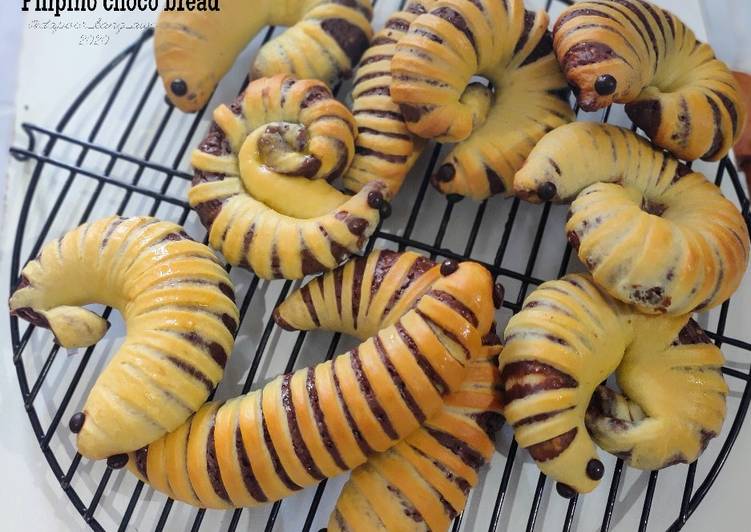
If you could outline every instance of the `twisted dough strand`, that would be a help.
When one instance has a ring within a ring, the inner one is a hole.
[[[612,295],[649,313],[685,314],[694,310],[713,307],[727,300],[738,286],[746,269],[749,253],[749,237],[746,225],[737,208],[725,198],[716,186],[632,132],[615,126],[580,122],[564,126],[545,136],[532,151],[524,166],[515,176],[515,190],[523,197],[536,201],[540,199],[568,200],[574,198],[566,228],[569,239],[596,281]],[[583,158],[570,156],[583,150],[591,155]]]
[[[214,124],[208,136],[193,154],[192,163],[196,171],[189,197],[190,203],[208,229],[210,246],[221,251],[230,263],[250,268],[260,277],[294,279],[334,268],[351,253],[358,251],[375,229],[383,201],[384,185],[379,182],[369,182],[355,195],[350,197],[338,191],[327,182],[341,176],[351,162],[354,151],[354,121],[348,110],[333,98],[328,88],[322,82],[277,76],[257,80],[251,83],[235,104],[219,106],[214,113]]]
[[[475,263],[452,264],[454,268],[443,268],[443,274],[390,324],[383,323],[382,328],[356,348],[329,361],[276,378],[262,388],[223,403],[208,403],[184,426],[132,455],[128,466],[138,476],[174,498],[204,507],[252,506],[277,500],[313,483],[362,464],[371,454],[390,448],[440,409],[443,395],[457,391],[463,382],[467,357],[482,349],[482,333],[490,329],[493,315],[490,275]],[[300,298],[292,298],[276,316],[301,315],[294,307],[307,304]],[[332,279],[358,261],[352,261],[335,272],[323,276]],[[399,285],[386,285],[382,290],[396,290]],[[362,263],[372,259],[357,259]]]
[[[392,63],[391,96],[400,105],[410,130],[417,135],[442,141],[459,143],[445,159],[432,181],[442,192],[465,195],[479,200],[510,189],[514,174],[538,139],[547,132],[574,119],[568,102],[567,87],[552,51],[552,38],[547,30],[548,16],[544,11],[533,13],[525,10],[523,0],[439,0],[425,4],[429,10],[413,21],[407,35],[399,41]],[[491,89],[470,81],[474,74],[489,79]]]
[[[124,218],[115,216],[86,224],[45,245],[38,256],[23,268],[19,285],[10,298],[11,313],[52,331],[58,343],[65,347],[81,347],[93,344],[105,334],[108,324],[100,317],[80,306],[92,303],[106,304],[122,312],[128,333],[123,343],[95,382],[83,407],[84,421],[78,436],[78,451],[88,458],[99,459],[134,450],[176,428],[203,403],[222,377],[224,367],[232,349],[238,318],[231,280],[207,246],[193,241],[175,224],[144,217]]]
[[[726,387],[720,369],[723,358],[718,348],[706,342],[706,336],[688,316],[645,316],[616,301],[600,290],[589,275],[571,274],[559,280],[544,283],[526,299],[521,311],[511,319],[505,332],[505,346],[499,363],[504,391],[504,416],[513,427],[519,445],[528,449],[542,471],[564,485],[559,491],[568,495],[592,491],[602,477],[603,467],[597,456],[594,443],[621,456],[628,464],[638,468],[657,469],[678,462],[692,462],[700,455],[709,439],[717,435],[724,419]],[[617,368],[618,384],[627,396],[621,396],[600,385]],[[597,390],[596,399],[588,410],[591,396]]]
[[[235,0],[222,0],[220,11],[163,11],[158,18],[155,34],[155,52],[157,67],[169,99],[184,112],[195,112],[205,105],[219,82],[230,69],[240,53],[257,33],[268,24],[289,27],[284,33],[265,44],[259,51],[252,68],[253,78],[283,74],[304,78],[320,79],[332,87],[341,78],[349,74],[365,49],[372,34],[370,23],[372,12],[370,0]]]
[[[698,41],[692,31],[673,14],[643,0],[602,0],[591,2],[579,2],[563,11],[554,28],[554,43],[556,54],[570,83],[575,87],[580,106],[589,111],[605,107],[613,102],[626,103],[626,113],[657,144],[682,159],[720,160],[727,153],[741,135],[747,112],[736,81],[725,64],[716,59],[711,46]]]
[[[497,344],[487,346],[469,361],[466,378],[459,391],[446,397],[444,408],[417,431],[391,449],[372,457],[364,464],[355,469],[343,488],[328,524],[328,531],[369,530],[448,530],[451,521],[463,510],[471,488],[479,481],[478,470],[488,462],[495,449],[493,436],[502,423],[497,357],[501,347]]]

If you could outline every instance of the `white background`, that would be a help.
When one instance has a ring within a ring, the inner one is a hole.
[[[90,76],[136,36],[132,32],[113,36],[110,45],[103,49],[77,46],[77,35],[52,35],[31,30],[21,31],[32,17],[22,18],[18,10],[4,0],[0,15],[0,156],[0,218],[3,222],[0,246],[0,300],[6,300],[11,238],[15,230],[15,210],[23,190],[23,173],[17,164],[9,175],[5,170],[7,146],[13,131],[14,117],[52,127],[72,97]],[[9,531],[86,530],[83,520],[74,510],[52,476],[31,432],[21,401],[10,351],[7,319],[0,316],[0,409],[3,427],[0,434],[0,529]],[[751,428],[745,426],[716,484],[689,523],[685,530],[747,530],[748,478],[750,471]],[[751,25],[751,1],[738,0],[733,11],[719,8],[732,2],[706,2],[712,9],[706,9],[709,37],[718,47],[719,56],[740,67],[751,68],[748,44],[742,47],[736,39],[748,32]],[[659,3],[674,10],[704,38],[702,7],[697,0],[664,0]],[[147,21],[153,17],[148,14],[107,15],[110,20]],[[22,33],[23,51],[18,84],[22,89],[16,98],[16,66]],[[748,281],[736,309],[747,309],[751,298]],[[615,526],[615,530],[630,530],[635,521],[625,519]],[[658,487],[654,513],[660,514],[662,492]],[[19,182],[8,188],[6,181],[8,175]],[[541,521],[541,527],[555,529],[548,521]],[[16,144],[25,146],[25,138],[20,135]],[[633,509],[637,516],[642,507],[639,502]],[[149,529],[145,525],[136,529]]]

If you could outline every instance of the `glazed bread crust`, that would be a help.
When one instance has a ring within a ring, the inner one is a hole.
[[[708,44],[699,42],[692,31],[673,14],[643,0],[603,0],[594,2],[579,2],[563,11],[554,28],[555,51],[568,80],[574,87],[581,107],[591,112],[616,102],[626,104],[626,113],[659,146],[668,150],[680,159],[718,160],[725,156],[740,137],[746,120],[746,109],[736,81],[725,64],[715,58],[714,52]]]
[[[449,263],[454,269],[444,267],[442,273],[422,293],[411,292],[411,305],[379,327],[375,333],[356,348],[329,361],[279,377],[258,390],[224,403],[208,403],[185,426],[131,455],[128,466],[138,476],[174,498],[202,507],[222,508],[257,505],[272,502],[319,481],[363,464],[372,454],[386,450],[411,433],[441,408],[443,395],[458,392],[465,377],[467,358],[482,349],[483,334],[491,329],[493,314],[492,283],[488,271],[475,263]],[[293,326],[280,316],[301,315],[298,307],[310,305],[307,298],[292,298],[275,316],[285,328]],[[403,277],[383,277],[383,291],[394,293],[405,283],[390,284]],[[356,262],[365,263],[371,258],[352,261],[323,277],[333,279]],[[343,298],[354,294],[340,285]],[[397,274],[390,267],[384,274]]]
[[[471,489],[479,482],[478,470],[486,465],[495,451],[494,435],[502,424],[498,363],[499,344],[485,346],[469,360],[465,381],[459,390],[444,399],[444,406],[438,414],[429,420],[417,431],[389,450],[371,457],[369,461],[355,469],[342,490],[327,525],[330,532],[362,530],[448,530],[452,520],[463,510]]]
[[[504,394],[504,415],[521,447],[527,448],[543,472],[572,490],[582,493],[592,491],[603,475],[602,463],[598,460],[595,444],[617,454],[635,468],[656,469],[677,463],[694,461],[704,449],[709,439],[718,434],[724,419],[727,388],[721,373],[722,354],[688,316],[646,316],[613,299],[600,289],[588,275],[570,274],[559,280],[544,283],[526,299],[521,311],[511,319],[505,332],[505,346],[499,361]],[[600,385],[616,369],[617,381],[625,396]],[[588,410],[595,389],[596,396]]]
[[[613,126],[578,121],[547,134],[531,152],[528,159],[515,178],[515,189],[520,196],[532,200],[573,200],[566,229],[569,240],[597,282],[613,296],[636,306],[643,312],[681,314],[716,306],[727,300],[739,285],[748,263],[749,249],[749,233],[740,212],[715,185],[629,130]],[[586,157],[571,156],[580,152],[588,153]]]
[[[259,277],[295,279],[335,268],[350,254],[359,250],[375,229],[380,218],[379,210],[384,204],[385,185],[378,181],[369,182],[354,197],[344,194],[328,183],[345,173],[354,156],[356,131],[353,117],[344,105],[334,99],[329,89],[321,81],[301,80],[282,75],[253,81],[233,105],[220,105],[214,112],[214,123],[208,135],[191,157],[196,174],[187,198],[209,231],[209,245],[222,252],[229,263],[252,269]]]
[[[231,280],[210,249],[190,239],[178,225],[146,217],[124,218],[114,216],[83,225],[44,246],[38,256],[23,268],[19,284],[9,300],[11,313],[41,327],[50,329],[61,346],[70,348],[89,346],[101,339],[108,327],[107,321],[81,306],[99,302],[117,309],[123,316],[127,330],[126,338],[93,386],[83,407],[84,422],[78,428],[77,450],[87,458],[100,459],[135,450],[175,429],[200,407],[220,380],[233,346],[238,317]]]
[[[444,160],[433,179],[434,185],[445,194],[458,194],[480,200],[509,190],[515,173],[536,141],[549,131],[574,119],[568,100],[568,90],[553,53],[551,36],[547,30],[548,16],[544,11],[536,13],[526,11],[522,0],[503,2],[487,0],[439,0],[425,4],[429,10],[412,21],[408,34],[398,42],[392,64],[391,96],[400,106],[410,131],[422,137],[459,143]],[[469,83],[474,75],[484,76],[490,83],[490,89],[479,83]]]
[[[260,49],[252,67],[253,79],[286,73],[301,78],[320,79],[332,87],[341,78],[349,75],[367,46],[372,34],[370,23],[372,9],[370,0],[221,0],[221,11],[163,11],[157,20],[154,42],[157,67],[169,99],[184,112],[196,112],[207,103],[218,83],[231,68],[239,54],[262,28],[269,25],[279,25],[289,27],[282,34],[271,40]]]

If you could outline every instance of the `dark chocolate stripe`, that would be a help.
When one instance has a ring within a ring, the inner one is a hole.
[[[327,269],[315,256],[304,241],[301,233],[300,237],[301,239],[301,254],[302,274],[307,275],[324,271]]]
[[[259,400],[259,407],[262,423],[263,436],[265,445],[269,453],[272,463],[275,472],[283,484],[289,489],[293,491],[301,490],[302,487],[293,482],[281,463],[277,452],[273,444],[265,419],[265,415],[263,411],[263,391],[261,391],[261,396]]]
[[[334,288],[337,311],[337,315],[342,319],[342,293],[343,277],[345,266],[336,268],[333,272]],[[323,276],[317,278],[318,285],[323,293]],[[361,257],[354,260],[363,260]]]
[[[370,45],[371,47],[383,45],[388,45],[397,43],[397,40],[394,39],[387,36],[379,36],[371,41]]]
[[[258,502],[267,502],[268,498],[262,489],[252,469],[252,466],[246,451],[240,427],[238,425],[235,435],[235,446],[241,475],[245,486],[249,494]]]
[[[605,44],[597,42],[580,42],[571,47],[564,55],[561,61],[564,71],[587,65],[594,64],[607,60],[617,58],[622,60],[627,64],[629,63],[616,53],[612,48]]]
[[[418,278],[435,266],[436,263],[428,258],[423,256],[416,257],[402,283],[398,290],[393,293],[384,309],[383,315],[387,316],[395,304],[399,301],[403,294],[412,284]]]
[[[451,294],[445,291],[437,289],[429,291],[429,295],[442,302],[460,315],[476,328],[478,325],[478,320],[473,311]]]
[[[353,88],[357,86],[360,83],[369,80],[377,78],[386,76],[390,77],[391,73],[387,71],[377,71],[375,72],[369,72],[371,73],[361,75],[356,78],[353,83]]]
[[[325,421],[324,415],[320,405],[315,379],[315,371],[312,367],[308,369],[306,380],[306,391],[307,391],[317,428],[324,445],[335,463],[341,470],[345,470],[349,469],[343,459],[331,436],[330,432]]]
[[[300,290],[300,294],[305,304],[307,310],[316,327],[320,327],[320,323],[315,306],[311,296],[310,291],[309,285],[304,285]]]
[[[713,116],[713,122],[714,132],[712,144],[702,157],[705,159],[710,159],[714,157],[722,146],[724,139],[722,128],[722,119],[719,107],[711,97],[707,95],[706,98],[711,108]]]
[[[488,182],[488,186],[490,191],[492,195],[499,194],[505,192],[506,188],[500,175],[496,172],[489,166],[485,164],[485,170],[486,178]]]
[[[360,67],[366,66],[366,65],[386,60],[390,61],[393,57],[393,54],[381,54],[379,55],[373,55],[366,58],[360,63]]]
[[[501,380],[504,384],[504,399],[506,403],[529,396],[542,391],[567,388],[574,388],[578,386],[578,382],[571,376],[547,364],[538,361],[529,360],[513,362],[506,365],[501,373]],[[543,376],[543,380],[532,383],[526,383],[522,380],[531,375]],[[509,386],[507,382],[511,380],[517,381]]]
[[[613,17],[606,13],[595,9],[587,8],[578,8],[569,10],[560,16],[555,23],[553,29],[553,33],[557,33],[564,24],[573,19],[582,16],[595,16],[613,20]]]
[[[466,36],[477,53],[477,48],[474,36],[465,19],[459,12],[449,7],[440,7],[431,11],[431,15],[441,18],[454,26]]]
[[[469,351],[462,341],[452,332],[446,329],[440,324],[433,319],[418,308],[415,310],[419,316],[425,320],[429,324],[433,326],[434,328],[439,330],[442,334],[450,339],[459,347],[460,347],[468,359],[470,355]]]
[[[389,250],[380,250],[374,269],[372,281],[370,289],[371,301],[381,285],[383,280],[400,256],[399,253]]]
[[[399,501],[402,507],[404,514],[406,515],[414,521],[419,523],[424,521],[424,519],[420,513],[403,493],[399,489],[384,478],[383,481],[386,483],[388,491],[395,495],[395,496]]]
[[[433,464],[448,480],[452,482],[466,495],[470,492],[471,486],[467,480],[451,471],[447,466],[437,460],[433,457],[428,455],[419,448],[407,443],[411,448],[414,451],[419,455]]]
[[[428,378],[436,390],[440,395],[444,395],[448,390],[447,384],[419,349],[414,340],[405,329],[401,321],[396,323],[395,327],[401,339],[408,348],[423,372]]]
[[[655,35],[650,24],[645,15],[637,6],[627,0],[613,0],[618,4],[622,5],[627,9],[634,13],[646,29],[647,34],[649,38],[649,43],[646,39],[642,30],[627,16],[625,17],[641,37],[647,49],[652,49],[657,57],[658,53],[658,49]],[[656,68],[657,61],[655,61],[655,70]]]
[[[388,355],[382,341],[379,336],[374,336],[374,345],[379,356],[382,362],[386,368],[393,382],[410,411],[421,425],[427,419],[419,405],[410,392]]]
[[[406,134],[388,132],[366,127],[358,127],[358,134],[372,134],[385,137],[403,140],[410,141],[411,139],[410,135]],[[357,139],[360,141],[362,139]]]
[[[385,153],[362,146],[356,146],[355,153],[362,156],[369,156],[377,158],[393,164],[405,164],[408,158],[409,157],[400,155],[394,155]]]
[[[555,458],[569,447],[577,434],[578,429],[575,427],[565,433],[550,439],[531,446],[527,448],[531,456],[538,462],[544,462]]]
[[[134,456],[134,461],[137,469],[144,479],[148,479],[147,465],[148,449],[148,445],[135,451]]]
[[[290,382],[293,374],[286,374],[282,377],[281,390],[281,401],[286,414],[288,427],[291,439],[295,453],[303,466],[310,475],[317,480],[322,480],[327,477],[320,470],[316,464],[302,436],[295,411],[295,406],[291,395]]]
[[[400,112],[386,111],[378,109],[361,109],[353,112],[353,115],[356,116],[364,114],[372,115],[381,118],[387,118],[400,121],[403,121],[403,117]]]
[[[535,47],[520,65],[522,67],[535,62],[542,58],[547,56],[553,52],[553,41],[552,34],[547,30],[542,36]]]
[[[212,391],[214,387],[214,384],[209,377],[197,368],[188,362],[172,355],[167,355],[165,358],[176,367],[200,382],[205,386],[208,392]]]
[[[375,86],[377,87],[372,87],[368,89],[361,92],[357,95],[358,97],[375,96],[381,95],[390,96],[390,91],[388,86]]]
[[[367,262],[368,261],[363,258],[360,260],[355,261],[352,283],[351,308],[353,320],[353,326],[356,331],[358,324],[358,317],[360,308],[361,296],[363,277]]]
[[[337,395],[342,408],[351,431],[361,451],[367,456],[375,454],[375,452],[365,439],[351,414],[347,404],[342,393],[335,365],[336,364],[332,364],[332,373]]]
[[[407,20],[393,16],[385,23],[385,28],[392,29],[403,32],[407,32],[409,28],[410,24]]]
[[[444,447],[451,451],[454,454],[465,464],[477,471],[485,462],[483,456],[465,442],[453,435],[428,425],[424,428],[428,433]]]
[[[523,25],[523,29],[521,34],[515,46],[514,55],[518,54],[521,49],[525,46],[529,38],[530,33],[534,24],[535,18],[535,13],[531,11],[525,9],[524,16]]]
[[[350,352],[351,365],[356,379],[362,393],[365,398],[372,413],[381,426],[386,435],[393,440],[398,440],[399,436],[387,414],[377,397],[367,375],[363,369],[359,354],[359,350],[356,348]]]
[[[178,333],[184,338],[190,342],[203,348],[221,368],[225,368],[228,356],[223,347],[218,342],[209,342],[196,333],[192,331],[188,333]]]
[[[212,488],[218,497],[228,502],[231,502],[228,494],[222,480],[218,462],[216,456],[216,451],[214,435],[215,429],[215,418],[216,414],[214,414],[210,422],[210,427],[207,440],[206,453],[206,458],[207,472]]]
[[[125,218],[121,217],[118,217],[112,221],[105,231],[100,245],[100,249],[104,249],[109,241],[109,240],[115,229],[125,221]],[[58,240],[58,245],[60,244],[61,240],[62,239]]]
[[[738,116],[737,109],[735,104],[728,96],[721,92],[716,90],[711,90],[722,102],[729,114],[732,122],[733,134],[736,135],[738,131]]]
[[[571,410],[575,408],[575,405],[567,408],[555,410],[527,417],[520,420],[513,424],[514,428],[539,422],[544,421],[557,415]]]
[[[369,39],[365,32],[358,26],[342,18],[325,19],[321,23],[321,28],[333,38],[349,59],[351,65],[355,65],[369,45]]]

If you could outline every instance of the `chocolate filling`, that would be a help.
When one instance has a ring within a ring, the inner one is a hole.
[[[722,129],[721,113],[719,108],[712,98],[708,96],[705,97],[711,108],[713,116],[713,122],[714,132],[712,144],[702,157],[704,159],[711,159],[716,156],[721,147],[724,140],[724,135]]]
[[[578,429],[575,427],[565,433],[540,443],[527,447],[530,454],[537,462],[544,462],[557,457],[570,446],[577,433]]]
[[[369,64],[387,60],[390,61],[393,57],[393,55],[382,54],[380,55],[373,55],[364,59],[360,64],[360,67],[363,67]]]
[[[220,367],[224,368],[226,366],[227,358],[227,354],[222,346],[216,342],[209,342],[194,332],[187,333],[180,333],[184,338],[193,344],[202,347]]]
[[[504,416],[497,412],[487,411],[481,413],[471,414],[469,417],[473,418],[480,428],[485,432],[489,439],[493,440],[496,434],[504,424]]]
[[[647,198],[642,198],[641,210],[647,213],[660,217],[667,210],[667,206],[661,203],[656,202],[651,200]]]
[[[646,31],[649,38],[649,42],[647,42],[642,31],[630,18],[626,17],[639,35],[641,36],[644,43],[647,47],[652,49],[657,56],[658,50],[655,35],[649,22],[643,12],[638,7],[628,0],[613,0],[618,4],[622,5],[636,15],[645,28]],[[657,14],[652,11],[652,15],[654,16]]]
[[[392,17],[385,23],[385,28],[389,29],[393,29],[402,32],[407,32],[409,28],[410,24],[408,21],[401,18],[396,17]]]
[[[300,290],[300,295],[304,302],[309,315],[317,328],[320,327],[320,322],[310,291],[309,285],[304,285]]]
[[[294,450],[296,455],[305,469],[311,476],[317,480],[321,480],[326,478],[316,464],[301,434],[290,389],[291,374],[286,374],[282,377],[281,390],[281,401],[286,414],[288,427]]]
[[[642,100],[626,104],[625,110],[629,118],[651,138],[656,136],[661,122],[662,110],[661,103],[657,100]]]
[[[389,37],[385,36],[378,36],[371,41],[370,45],[371,47],[383,45],[388,45],[396,43],[397,41]],[[356,85],[356,81],[355,83],[352,85]]]
[[[269,453],[272,464],[275,472],[283,484],[289,489],[293,491],[301,490],[303,488],[296,484],[289,476],[281,463],[277,452],[273,444],[265,419],[265,415],[262,407],[263,401],[262,396],[260,402],[261,407],[260,409],[264,442]]]
[[[386,71],[376,71],[361,75],[356,78],[353,83],[353,87],[355,87],[362,82],[381,77],[391,76],[390,72]]]
[[[513,362],[505,366],[501,374],[501,380],[504,384],[504,400],[506,404],[518,399],[521,399],[542,391],[577,387],[578,383],[573,377],[545,363],[530,360]],[[531,375],[540,376],[541,380],[530,383],[525,382],[525,378]],[[510,380],[516,381],[508,386]]]
[[[134,460],[136,467],[138,471],[144,479],[148,479],[147,467],[148,445],[135,451],[134,456]]]
[[[317,273],[326,270],[326,267],[320,262],[317,259],[312,252],[303,241],[301,244],[301,262],[302,274],[307,275]]]
[[[339,400],[351,431],[361,451],[367,456],[375,454],[375,452],[365,439],[351,414],[351,413],[342,393],[337,374],[335,364],[332,364],[332,373],[336,391]]]
[[[612,17],[606,13],[595,9],[585,8],[578,8],[576,9],[571,9],[561,15],[554,24],[553,33],[557,33],[564,24],[573,19],[580,16],[596,16],[612,20]]]
[[[385,161],[390,163],[397,164],[404,164],[407,160],[407,156],[389,154],[361,146],[356,146],[355,153],[362,156],[371,156]]]
[[[11,314],[19,317],[37,327],[48,329],[50,329],[50,325],[49,322],[45,316],[29,307],[23,307],[11,310]]]
[[[370,291],[372,300],[381,285],[383,280],[390,270],[400,257],[400,253],[388,250],[381,250],[377,259],[374,269],[373,277]]]
[[[729,114],[731,119],[733,131],[735,135],[738,131],[738,115],[736,106],[732,100],[728,96],[723,93],[716,90],[712,90],[722,102]]]
[[[710,344],[711,341],[702,328],[693,319],[689,319],[685,326],[680,331],[677,338],[672,343],[673,346],[683,345]]]
[[[371,384],[367,375],[363,369],[359,354],[359,350],[356,348],[351,351],[351,364],[355,377],[372,413],[377,420],[388,437],[394,440],[398,440],[399,436],[387,414],[374,392]]]
[[[407,122],[416,122],[420,120],[423,115],[432,111],[436,107],[432,105],[418,105],[406,104],[402,103],[400,106],[401,111],[404,118]]]
[[[214,383],[201,371],[191,364],[179,358],[172,356],[166,356],[167,359],[175,366],[200,382],[205,386],[208,392],[212,391],[214,387]]]
[[[223,483],[216,455],[215,439],[214,435],[215,429],[215,414],[211,421],[211,427],[208,434],[206,450],[206,461],[207,473],[214,492],[223,500],[230,502],[229,496]]]
[[[341,319],[342,315],[342,287],[343,279],[344,267],[340,267],[335,269],[333,273],[334,283],[335,299],[337,307],[337,314]],[[323,278],[319,277],[316,282],[319,282],[319,286],[323,289]],[[361,257],[359,257],[353,260],[360,261],[365,260]]]
[[[221,200],[213,199],[193,206],[193,208],[197,213],[202,224],[208,229],[210,229],[214,221],[223,207],[223,201]]]
[[[521,49],[525,46],[529,38],[529,35],[534,23],[535,19],[535,13],[531,11],[525,9],[524,15],[523,28],[522,32],[515,46],[514,55],[518,54]]]
[[[406,516],[407,516],[416,522],[423,522],[424,520],[422,516],[419,512],[405,496],[401,492],[398,488],[389,483],[387,486],[388,491],[394,494],[398,498],[401,505]]]
[[[396,323],[395,328],[401,339],[408,348],[423,372],[429,379],[436,390],[440,395],[444,395],[448,390],[448,386],[439,373],[433,367],[428,359],[418,348],[413,338],[408,333],[400,321]]]
[[[665,295],[663,287],[657,286],[646,288],[635,286],[634,285],[631,294],[631,300],[642,303],[647,304],[660,310],[665,310],[670,306],[671,298]]]
[[[364,258],[355,262],[352,283],[352,291],[351,308],[353,319],[353,326],[356,331],[358,322],[358,316],[360,308],[361,295],[363,276],[367,262]],[[371,295],[373,292],[371,288]]]
[[[349,469],[341,456],[338,449],[333,441],[330,433],[325,421],[324,415],[320,405],[315,379],[315,370],[309,367],[306,378],[306,389],[310,402],[317,428],[324,445],[335,463],[341,470],[345,470]]]
[[[564,71],[567,71],[582,66],[598,63],[607,60],[617,58],[622,59],[619,55],[614,52],[612,48],[605,44],[597,42],[582,42],[574,45],[565,53],[561,61]]]
[[[321,28],[332,37],[350,60],[350,65],[355,65],[369,45],[369,38],[362,29],[346,20],[341,18],[332,18],[321,21]]]
[[[560,409],[542,413],[527,417],[520,420],[513,424],[513,427],[516,428],[527,425],[547,420],[560,414],[571,410],[576,407],[572,406],[562,409]]]
[[[446,305],[460,315],[474,327],[478,327],[478,320],[472,310],[465,305],[450,293],[438,289],[434,289],[427,294]]]
[[[262,489],[255,476],[248,456],[245,447],[243,440],[242,433],[238,425],[235,435],[235,446],[242,478],[245,486],[249,494],[258,502],[267,502],[268,498]]]
[[[388,315],[390,311],[403,294],[412,284],[416,279],[435,266],[435,262],[423,256],[418,256],[411,266],[398,290],[393,293],[386,306],[383,312],[384,317]]]
[[[402,398],[410,411],[421,425],[427,419],[419,405],[412,395],[390,359],[380,338],[377,335],[374,339],[374,345],[379,356],[382,362],[386,368],[394,384],[397,388]]]
[[[499,194],[505,192],[506,190],[503,180],[500,175],[496,172],[489,166],[485,165],[485,172],[491,194]]]
[[[225,134],[216,122],[212,122],[208,134],[199,145],[198,149],[203,152],[211,155],[218,156],[228,155],[232,153],[232,149]]]
[[[477,48],[474,36],[463,16],[455,10],[449,7],[440,7],[430,12],[431,14],[440,18],[448,22],[454,26],[465,35],[470,42],[473,48],[477,51]]]
[[[420,448],[414,446],[408,443],[411,449],[423,458],[431,463],[450,481],[457,485],[464,494],[468,494],[471,487],[470,483],[462,477],[455,474],[446,466],[432,457],[423,452]]]
[[[465,442],[453,435],[430,426],[426,426],[425,430],[444,447],[449,450],[458,457],[461,461],[475,470],[479,470],[483,465],[485,461],[482,455]]]

